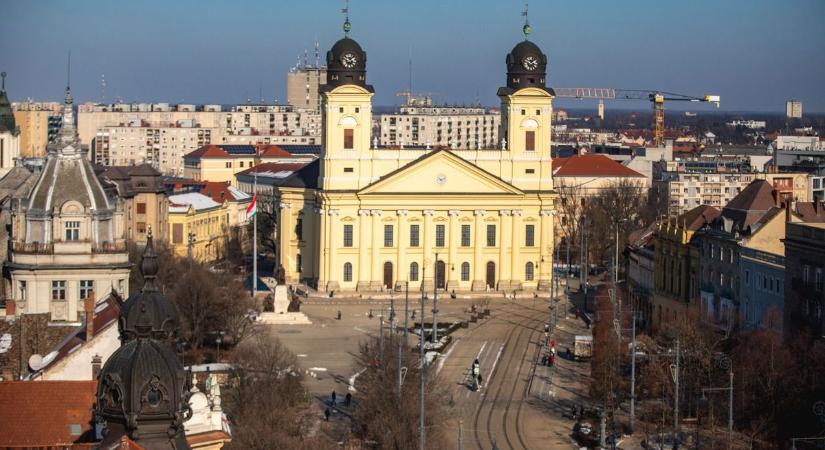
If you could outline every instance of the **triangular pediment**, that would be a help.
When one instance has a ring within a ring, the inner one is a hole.
[[[359,193],[364,194],[427,194],[510,195],[522,195],[522,191],[492,174],[472,164],[447,150],[436,150],[382,177],[375,182],[363,188]]]

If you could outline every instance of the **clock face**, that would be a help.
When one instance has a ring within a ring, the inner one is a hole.
[[[447,183],[447,179],[446,175],[442,174],[440,174],[436,176],[436,180],[435,180],[437,184],[442,186]]]
[[[357,62],[357,57],[352,53],[345,53],[341,58],[341,62],[344,67],[349,68],[354,68]]]
[[[538,66],[539,62],[537,58],[534,56],[528,56],[523,59],[522,64],[525,69],[531,71],[535,70]]]

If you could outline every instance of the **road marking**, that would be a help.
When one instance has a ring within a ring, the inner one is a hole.
[[[481,357],[481,355],[484,350],[486,346],[488,341],[484,341],[475,359],[480,359]]]
[[[327,368],[321,367],[313,367],[308,370],[315,372],[321,371],[322,372],[326,372],[327,370]]]
[[[456,346],[457,341],[452,344],[447,352],[442,356],[439,359],[438,365],[436,371],[436,375],[438,375],[442,369],[447,358],[449,357],[453,350]]]
[[[363,369],[353,375],[349,378],[349,383],[348,390],[355,393],[357,391],[354,385],[356,378],[365,371],[368,369],[364,368]]]
[[[364,330],[357,326],[355,326],[354,329],[355,330],[365,334],[370,334],[365,330]]]
[[[307,356],[307,354],[297,354],[296,356],[300,358],[306,358]]]
[[[501,345],[488,376],[487,377],[484,383],[485,388],[488,384],[499,360],[503,351],[505,344],[501,344]]]

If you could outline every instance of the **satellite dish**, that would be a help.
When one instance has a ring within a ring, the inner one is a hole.
[[[31,355],[28,361],[28,365],[32,370],[36,371],[40,370],[43,366],[43,358],[41,355],[37,354],[32,354],[34,355]]]

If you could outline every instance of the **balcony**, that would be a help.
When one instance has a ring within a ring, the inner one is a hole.
[[[12,246],[12,250],[14,253],[25,254],[52,254],[54,251],[54,245],[51,243],[42,243],[36,242],[28,243],[15,241]]]

